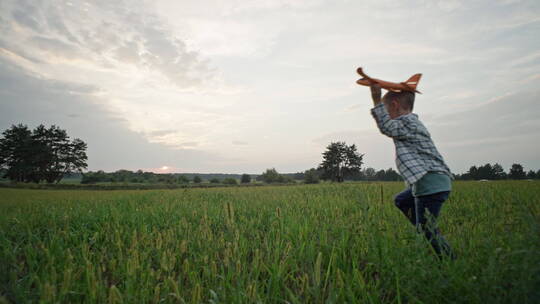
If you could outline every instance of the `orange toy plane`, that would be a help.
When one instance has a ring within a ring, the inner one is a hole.
[[[366,86],[370,86],[373,82],[377,83],[384,89],[396,92],[407,91],[415,92],[420,93],[416,88],[422,75],[423,74],[416,74],[412,76],[405,82],[395,83],[372,78],[366,75],[360,66],[357,70],[358,74],[363,77],[363,78],[356,81],[357,84]]]

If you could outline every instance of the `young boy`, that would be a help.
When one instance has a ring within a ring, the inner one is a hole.
[[[412,113],[414,103],[415,93],[406,91],[396,92],[388,91],[381,100],[381,89],[378,84],[374,83],[370,85],[374,107],[371,112],[381,133],[393,139],[396,149],[396,163],[398,170],[407,183],[409,187],[395,197],[395,204],[407,217],[419,232],[423,232],[440,258],[446,256],[454,259],[455,257],[449,245],[439,231],[436,224],[436,220],[440,212],[443,203],[448,197],[451,190],[451,173],[443,158],[437,150],[426,127],[420,121],[417,115]]]

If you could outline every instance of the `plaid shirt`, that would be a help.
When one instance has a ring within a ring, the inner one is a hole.
[[[398,170],[407,183],[411,185],[415,183],[428,172],[441,172],[446,174],[452,178],[450,170],[437,150],[426,127],[420,122],[417,115],[412,113],[400,116],[392,120],[383,103],[380,103],[370,110],[374,118],[380,131],[393,139],[396,149],[396,163]]]

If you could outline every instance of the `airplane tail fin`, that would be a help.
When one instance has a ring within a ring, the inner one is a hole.
[[[414,91],[420,93],[420,92],[416,90],[416,88],[419,82],[422,75],[422,74],[419,73],[412,76],[406,81],[401,84],[405,84],[408,88],[409,87]]]

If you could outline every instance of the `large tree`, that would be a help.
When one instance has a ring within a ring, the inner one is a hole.
[[[13,181],[20,182],[31,180],[33,175],[32,162],[32,133],[26,125],[18,124],[20,125],[14,125],[9,129],[5,130],[2,134],[3,136],[0,140],[0,166],[6,171],[4,177],[8,178]]]
[[[321,178],[326,180],[330,179],[332,181],[342,182],[347,178],[359,172],[361,168],[363,155],[358,153],[355,144],[349,146],[344,142],[332,142],[327,147],[325,152],[323,152],[323,160],[318,169],[322,172]]]
[[[11,180],[19,182],[36,182],[45,181],[49,183],[58,182],[62,179],[64,175],[78,171],[80,172],[87,167],[86,143],[79,139],[70,140],[66,131],[54,125],[49,128],[41,125],[30,131],[26,125],[20,124],[4,131],[0,140],[0,167],[7,169],[5,176]]]

